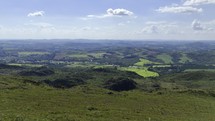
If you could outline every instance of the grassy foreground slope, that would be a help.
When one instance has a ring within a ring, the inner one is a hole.
[[[1,90],[0,97],[0,120],[5,121],[74,121],[111,121],[109,120],[118,121],[188,121],[211,121],[215,119],[215,104],[214,97],[193,95],[186,93],[164,92],[162,94],[152,93],[146,93],[140,90],[136,90],[125,92],[114,92],[110,94],[110,91],[101,88],[88,86],[78,86],[71,89],[63,90],[48,87],[36,86],[26,84],[23,89],[19,88],[15,89]]]

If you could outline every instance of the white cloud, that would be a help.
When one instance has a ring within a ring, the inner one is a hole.
[[[49,23],[44,23],[42,22],[38,23],[33,22],[29,23],[25,23],[23,27],[21,27],[25,29],[24,30],[30,29],[28,30],[34,31],[32,33],[42,34],[42,33],[46,34],[50,34],[55,32],[57,30],[54,25],[53,25]],[[27,31],[26,33],[28,33]]]
[[[201,22],[197,20],[194,20],[191,25],[192,29],[196,31],[212,31],[215,29],[212,28],[203,26]],[[206,22],[205,24],[210,24],[210,22]]]
[[[189,6],[196,5],[210,4],[215,4],[215,0],[186,0],[183,5]]]
[[[177,30],[178,26],[176,23],[172,23],[163,21],[151,21],[144,23],[147,25],[142,29],[141,33],[152,34],[172,34]]]
[[[142,29],[141,33],[154,34],[155,34],[159,33],[159,29],[158,26],[154,25],[149,25],[151,26],[146,26],[146,27]]]
[[[45,12],[43,11],[35,11],[37,12],[30,13],[26,16],[30,17],[39,17],[44,16]]]
[[[191,25],[193,30],[200,31],[204,30],[204,28],[201,24],[200,21],[196,20],[194,20]]]
[[[190,6],[181,6],[176,5],[172,6],[169,6],[161,7],[155,11],[162,13],[199,13],[203,11],[202,8],[197,8]]]
[[[106,10],[106,14],[100,15],[87,15],[87,18],[81,18],[85,20],[86,20],[90,18],[100,18],[115,17],[130,16],[132,16],[134,13],[128,10],[122,8],[114,9],[110,8]]]
[[[148,21],[144,24],[149,25],[165,25],[170,24],[168,25],[173,25],[173,23],[169,23],[165,21]]]
[[[90,18],[100,18],[98,19],[103,18],[112,17],[107,14],[104,15],[87,15],[87,17],[82,19],[84,20],[88,20]]]
[[[203,22],[204,24],[211,27],[215,27],[215,20],[210,20],[212,21]]]
[[[106,11],[108,15],[113,16],[129,16],[133,15],[133,12],[130,11],[125,9],[114,9],[110,8]]]

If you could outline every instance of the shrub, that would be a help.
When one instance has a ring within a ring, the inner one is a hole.
[[[64,79],[57,79],[53,81],[46,80],[42,81],[50,86],[57,88],[63,88],[61,89],[69,88],[79,85],[84,84],[84,81],[82,79],[74,78],[64,78],[66,79],[62,78]]]
[[[50,69],[45,67],[40,67],[42,68],[38,68],[33,70],[27,71],[23,71],[19,73],[21,76],[48,76],[54,74],[54,71]]]
[[[136,88],[136,82],[131,79],[127,78],[119,77],[121,78],[115,78],[114,80],[114,78],[107,81],[106,81],[104,85],[105,85],[105,88],[107,88],[111,90],[118,91],[126,91],[131,90]]]

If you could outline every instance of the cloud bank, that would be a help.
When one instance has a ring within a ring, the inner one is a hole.
[[[151,34],[171,34],[175,32],[176,30],[177,27],[178,29],[178,25],[175,23],[171,23],[163,21],[150,21],[145,23],[146,25],[141,31],[140,33]]]
[[[183,5],[189,6],[198,5],[211,4],[215,4],[215,0],[186,0]]]
[[[192,29],[195,31],[213,31],[214,29],[207,26],[203,26],[200,21],[196,20],[194,20],[191,25]],[[205,23],[208,24],[208,22]],[[210,25],[210,22],[209,23]]]
[[[194,20],[191,25],[193,30],[199,31],[204,30],[204,28],[201,24],[200,21],[196,20]]]
[[[164,6],[166,7],[161,7],[155,11],[162,13],[199,13],[203,11],[202,8],[197,8],[190,6]]]

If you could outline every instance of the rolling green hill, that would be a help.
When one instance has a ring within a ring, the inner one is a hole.
[[[42,82],[38,82],[33,78],[35,77],[21,76],[14,77],[9,75],[0,75],[0,119],[4,121],[9,121],[13,120],[17,121],[34,121],[38,120],[49,121],[53,120],[56,121],[60,120],[61,121],[104,121],[114,120],[121,121],[147,121],[151,120],[160,121],[198,121],[213,120],[215,111],[215,94],[212,89],[214,89],[214,82],[215,77],[213,72],[193,72],[189,73],[182,73],[159,77],[154,79],[144,79],[134,75],[130,74],[135,79],[138,88],[128,91],[120,91],[122,92],[113,91],[103,88],[99,81],[94,81],[94,83],[90,83],[86,81],[82,84],[70,87],[66,89],[62,88],[56,88]],[[113,75],[111,77],[120,73],[120,72],[116,70],[101,68],[96,68],[96,70],[84,70],[90,73],[91,73],[91,77],[83,76],[88,73],[80,70],[80,74],[71,75],[72,78],[85,77],[81,79],[99,80],[110,78],[106,74]],[[165,88],[174,84],[176,88]],[[146,87],[147,83],[152,83],[151,87]],[[144,91],[150,88],[156,88],[151,91]],[[201,83],[201,87],[195,85],[197,83]],[[99,77],[93,77],[94,75],[99,75]],[[202,84],[207,81],[206,85]],[[122,76],[125,72],[121,72]],[[42,79],[43,77],[36,77]],[[193,86],[186,85],[188,84]]]
[[[151,94],[136,90],[132,91],[124,92],[115,92],[109,93],[110,91],[99,88],[85,86],[77,87],[67,90],[57,90],[52,88],[31,86],[27,85],[26,89],[17,89],[1,91],[0,99],[1,120],[8,121],[15,120],[22,121],[26,121],[30,120],[33,121],[40,120],[49,121],[53,120],[68,121],[107,121],[111,120],[126,121],[146,121],[150,120],[161,121],[199,121],[212,120],[214,119],[215,107],[214,97],[202,96],[195,96],[190,94],[184,93],[175,93],[167,92],[162,94],[151,93]]]

